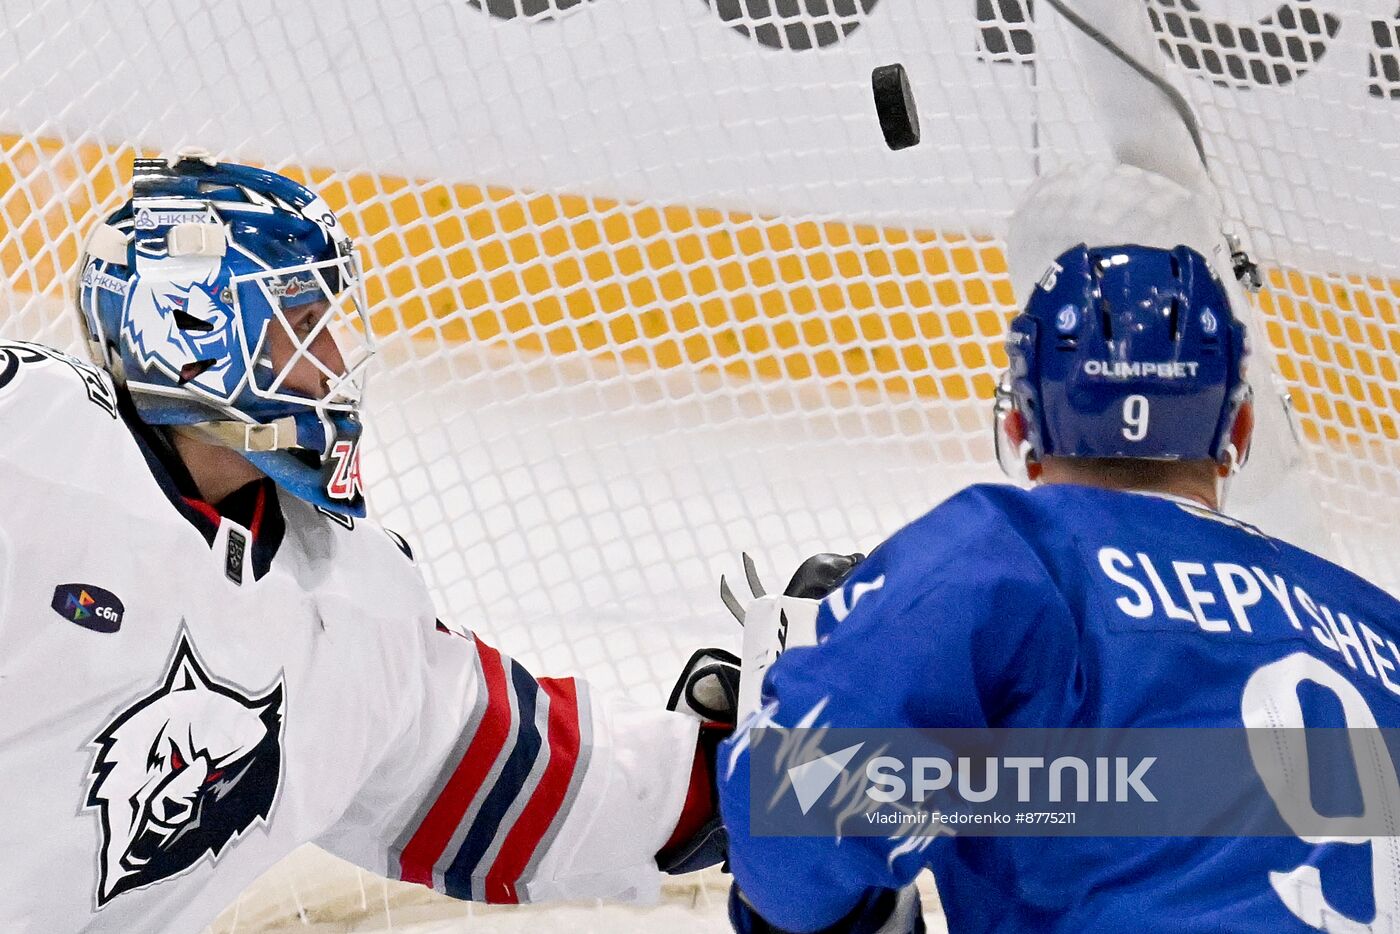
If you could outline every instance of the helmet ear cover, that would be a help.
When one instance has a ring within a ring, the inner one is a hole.
[[[1251,389],[1239,404],[1229,430],[1229,442],[1223,447],[1220,457],[1217,461],[1217,470],[1220,477],[1228,478],[1246,466],[1251,448],[1255,422],[1253,395]]]
[[[998,387],[996,434],[999,463],[1012,477],[1035,479],[1045,456],[1169,460],[1213,460],[1231,473],[1244,464],[1253,422],[1249,390],[1243,375],[1248,350],[1243,327],[1235,318],[1224,288],[1203,256],[1184,246],[1168,250],[1130,245],[1089,248],[1082,244],[1062,254],[1037,284],[1023,312],[1011,321],[1006,344],[1010,367]]]
[[[996,392],[993,435],[998,463],[1005,474],[1018,482],[1033,482],[1038,479],[1042,471],[1042,466],[1030,443],[1029,436],[1029,423],[1024,413],[1020,409],[1010,388],[1010,374],[1008,370],[999,382]]]

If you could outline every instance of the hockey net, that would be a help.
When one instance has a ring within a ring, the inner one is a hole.
[[[114,18],[88,0],[42,0],[0,15],[0,334],[79,348],[71,306],[76,262],[88,230],[124,197],[132,158],[193,145],[305,179],[325,196],[361,245],[381,355],[368,397],[370,509],[413,542],[440,610],[545,673],[571,673],[658,704],[692,646],[738,641],[715,596],[716,579],[749,550],[778,579],[812,551],[865,549],[967,482],[997,479],[988,427],[1004,322],[1014,307],[1002,239],[1018,194],[1041,173],[1107,152],[1058,17],[1025,1],[729,0],[629,4],[620,0],[420,0],[395,5],[154,0]],[[1400,516],[1400,15],[1393,0],[1373,3],[1147,0],[1169,77],[1193,105],[1232,226],[1263,268],[1256,336],[1291,402],[1309,489],[1335,556],[1392,591],[1400,591],[1400,562],[1389,542]],[[339,931],[471,915],[303,854],[229,909],[216,930],[270,930],[330,917]],[[907,64],[923,111],[924,144],[901,154],[885,150],[869,97],[870,68],[895,60]],[[670,892],[686,917],[718,917],[724,885],[707,881]],[[669,916],[607,922],[585,912],[558,923],[569,929],[684,928]]]

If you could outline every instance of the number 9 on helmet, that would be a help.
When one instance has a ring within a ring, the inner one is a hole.
[[[363,516],[365,509],[359,470],[360,410],[367,365],[374,350],[363,283],[351,240],[322,198],[290,179],[263,169],[214,161],[200,151],[186,151],[171,159],[135,159],[132,198],[94,230],[81,263],[76,297],[92,354],[129,391],[140,419],[234,449],[294,496],[344,515]]]

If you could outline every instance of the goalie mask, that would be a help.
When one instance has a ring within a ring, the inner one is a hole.
[[[241,165],[216,163],[201,152],[186,152],[174,159],[136,159],[132,199],[93,232],[81,265],[77,299],[94,357],[128,388],[142,421],[173,428],[236,450],[291,494],[342,515],[365,515],[359,470],[360,410],[366,366],[374,350],[365,296],[352,243],[325,202],[306,188],[276,173]]]
[[[1037,479],[1043,456],[1215,461],[1223,478],[1245,463],[1253,424],[1251,393],[1244,376],[1247,347],[1244,326],[1234,317],[1226,290],[1202,255],[1183,245],[1170,250],[1130,245],[1091,248],[1081,245],[1062,254],[1036,285],[1024,310],[1011,323],[1006,344],[1011,368],[1001,377],[994,411],[998,460],[1012,478]]]

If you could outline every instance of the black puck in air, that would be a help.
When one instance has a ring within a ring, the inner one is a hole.
[[[900,150],[917,145],[921,140],[916,106],[907,74],[901,63],[879,66],[872,73],[872,86],[878,118],[886,144],[892,150]]]

